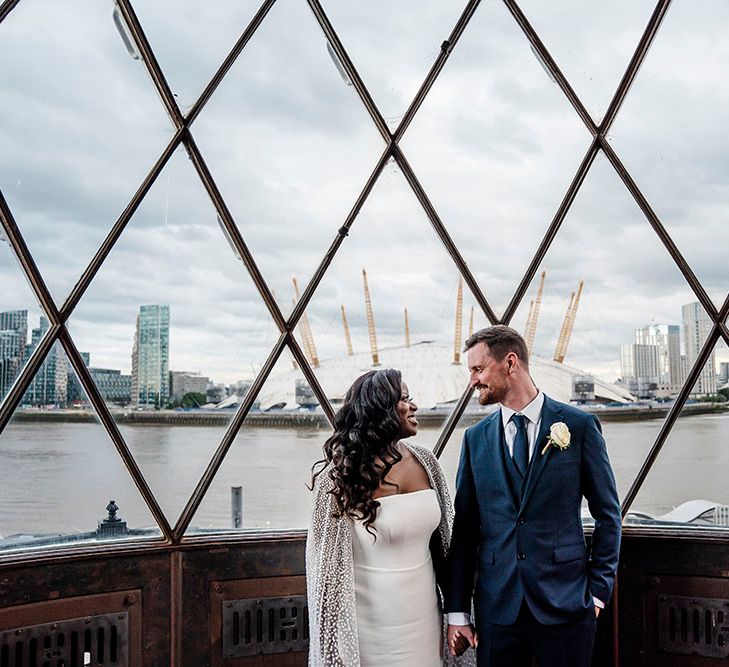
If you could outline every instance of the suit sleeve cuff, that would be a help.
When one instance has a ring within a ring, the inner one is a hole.
[[[459,612],[452,612],[447,614],[447,620],[449,625],[464,626],[471,625],[471,618],[469,613]]]
[[[601,600],[598,598],[593,596],[593,598],[594,606],[599,607],[597,608],[604,609],[605,607],[605,603]]]

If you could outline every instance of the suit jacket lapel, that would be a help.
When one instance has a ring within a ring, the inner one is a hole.
[[[551,426],[556,422],[560,421],[561,411],[557,403],[545,395],[541,416],[539,431],[534,446],[534,450],[528,472],[525,489],[521,500],[520,511],[523,511],[551,455],[553,447],[549,447],[542,456],[542,451],[547,443],[547,439]]]
[[[513,467],[513,474],[519,475],[509,454],[505,439],[501,418],[501,413],[499,409],[492,421],[484,431],[485,443],[489,455],[490,467],[496,477],[502,485],[505,493],[510,496],[514,504],[514,508],[518,509],[518,489],[514,489],[510,481],[512,472],[506,468],[510,465]]]

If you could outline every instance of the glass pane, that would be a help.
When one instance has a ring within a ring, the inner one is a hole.
[[[331,432],[328,423],[322,412],[299,411],[293,403],[267,405],[263,396],[271,393],[268,384],[292,366],[290,353],[284,350],[235,439],[187,531],[187,535],[218,530],[282,529],[307,528],[310,518],[311,494],[307,487],[311,478],[311,466],[322,457],[322,445]]]
[[[34,349],[49,327],[47,318],[41,316],[42,311],[7,239],[0,226],[0,283],[4,287],[0,293],[0,405],[24,367]]]
[[[655,5],[652,0],[621,0],[617,2],[605,3],[600,0],[543,2],[536,0],[522,0],[519,4],[536,32],[596,123],[601,121],[647,24]]]
[[[729,493],[726,481],[726,471],[729,464],[729,415],[725,396],[705,392],[714,386],[705,383],[713,373],[714,353],[682,410],[636,498],[626,519],[628,523],[659,525],[684,524],[691,527],[720,527],[725,529],[729,524]]]
[[[144,66],[129,55],[113,21],[111,3],[82,0],[50,2],[31,0],[20,3],[2,24],[0,44],[0,87],[4,101],[0,126],[0,186],[54,298],[59,302],[66,296],[170,138],[171,127]]]
[[[344,243],[325,275],[306,311],[307,321],[298,328],[306,350],[306,338],[314,344],[308,355],[324,391],[333,403],[340,404],[348,388],[357,377],[370,369],[392,367],[400,370],[419,409],[420,419],[438,427],[465,388],[461,352],[467,326],[465,309],[461,306],[460,330],[456,345],[456,333],[459,275],[457,269],[433,231],[425,214],[399,170],[391,163],[379,179]],[[282,397],[305,378],[300,370],[290,369],[274,388]],[[462,285],[462,302],[468,307],[474,300]],[[372,327],[369,323],[367,302],[368,297],[372,313]],[[301,394],[299,405],[306,405],[307,398]],[[368,293],[364,290],[365,273]],[[273,395],[269,400],[279,402]],[[374,335],[375,347],[370,343]]]
[[[538,317],[532,322],[533,342],[530,370],[538,386],[548,395],[561,401],[577,403],[600,417],[621,496],[625,494],[656,437],[674,397],[682,387],[687,371],[709,332],[705,327],[697,329],[694,320],[706,317],[685,280],[603,154],[598,155],[542,264],[546,273]],[[537,300],[541,275],[536,276],[512,323],[517,330],[525,332],[531,302]]]
[[[284,310],[288,312],[294,294],[289,276],[296,275],[303,290],[356,200],[385,146],[354,90],[343,82],[328,54],[326,40],[305,2],[290,0],[278,1],[196,122],[193,131],[219,187],[257,263]]]
[[[528,42],[502,2],[481,4],[402,142],[403,149],[445,225],[464,256],[496,314],[503,312],[558,208],[592,138],[556,84],[549,78],[530,48]]]
[[[90,372],[171,523],[175,521],[222,436],[236,408],[278,336],[272,320],[248,274],[218,225],[215,211],[183,148],[175,153],[137,211],[70,319],[70,328],[80,350],[90,353]]]
[[[0,436],[0,553],[13,549],[159,537],[161,533],[107,433],[100,423],[61,345],[56,342],[29,387],[22,404]],[[113,500],[117,510],[109,506]]]
[[[729,79],[726,75],[726,64],[729,60],[729,44],[726,39],[726,26],[729,21],[729,4],[720,0],[709,0],[699,6],[683,0],[671,3],[659,33],[635,81],[610,134],[612,145],[711,297],[719,307],[726,297],[729,278],[722,247],[727,239],[726,212],[729,205],[729,190],[726,183],[726,156],[729,152],[729,135],[718,130],[729,116]]]
[[[350,0],[324,0],[323,5],[349,56],[388,125],[394,131],[440,52],[442,42],[448,37],[465,6],[466,2],[424,3],[410,1],[393,3],[386,0],[374,0],[367,3],[354,2]]]
[[[258,9],[260,3],[254,0],[242,2],[218,1],[205,7],[205,11],[201,11],[200,4],[189,0],[157,0],[153,2],[136,2],[134,7],[149,42],[183,113],[191,107],[241,35]]]

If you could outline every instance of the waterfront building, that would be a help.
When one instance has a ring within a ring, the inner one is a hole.
[[[729,383],[729,362],[720,362],[719,367],[719,371],[717,381],[723,385]]]
[[[207,388],[210,384],[210,379],[199,372],[177,371],[170,371],[169,375],[170,389],[170,401],[180,401],[187,393],[195,393],[206,394]]]
[[[621,344],[621,372],[624,386],[633,394],[641,398],[655,398],[659,383],[659,349],[657,345],[641,343]]]
[[[709,334],[713,324],[711,319],[698,302],[693,302],[682,306],[682,312],[684,343],[688,368],[692,367],[702,348]],[[717,389],[717,382],[715,364],[715,352],[712,351],[696,382],[692,391],[692,395],[697,396],[715,394]]]
[[[657,358],[656,379],[658,395],[671,395],[679,392],[684,379],[681,369],[681,356],[680,329],[679,325],[659,324],[651,324],[635,329],[635,343],[655,346]]]
[[[137,318],[132,357],[131,394],[131,403],[136,406],[146,408],[160,408],[166,406],[169,398],[169,331],[170,313],[168,305],[142,305]]]
[[[27,310],[0,312],[0,399],[6,395],[20,371],[25,358],[25,348],[27,340]]]
[[[65,352],[60,342],[56,341],[31,382],[24,396],[23,403],[30,406],[40,406],[66,407],[67,403],[68,375],[68,364]]]
[[[122,374],[120,370],[90,367],[89,370],[91,376],[105,402],[121,406],[128,405],[131,401],[132,375]]]
[[[67,402],[69,406],[79,405],[87,402],[86,395],[80,382],[70,363],[67,363]],[[80,355],[86,367],[90,365],[90,353],[86,352],[80,352]]]

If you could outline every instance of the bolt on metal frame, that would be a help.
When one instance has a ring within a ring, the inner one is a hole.
[[[118,0],[119,8],[176,132],[137,190],[59,310],[49,292],[0,190],[0,220],[11,247],[51,325],[0,407],[0,433],[4,429],[54,342],[60,341],[93,406],[169,545],[179,544],[264,383],[286,346],[290,349],[330,423],[335,413],[294,336],[295,328],[388,161],[394,158],[444,247],[490,323],[510,323],[561,226],[597,155],[604,153],[713,322],[713,328],[665,420],[649,454],[621,505],[625,516],[645,480],[714,346],[721,338],[729,345],[729,329],[724,321],[729,313],[729,296],[718,311],[676,245],[606,138],[670,6],[670,0],[658,1],[599,127],[594,121],[515,0],[502,0],[544,65],[591,134],[593,139],[551,222],[502,317],[497,317],[402,151],[399,144],[479,6],[480,0],[469,0],[395,131],[391,132],[318,0],[305,0],[386,146],[342,225],[288,318],[284,317],[217,186],[194,139],[191,126],[277,0],[265,0],[187,115],[181,112],[133,8],[132,0]],[[178,146],[184,146],[216,210],[281,335],[231,422],[174,527],[169,524],[93,381],[67,329],[65,324],[140,204]],[[433,451],[440,456],[463,414],[472,394],[471,387],[467,387],[444,425]],[[7,0],[0,5],[0,24],[4,21],[21,0]]]

